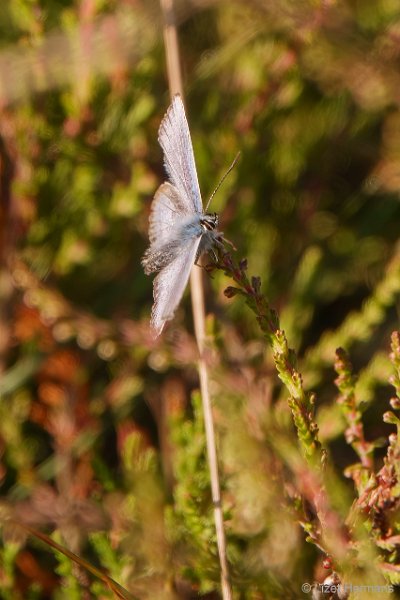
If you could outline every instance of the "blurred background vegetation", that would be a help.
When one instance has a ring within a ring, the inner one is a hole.
[[[0,464],[3,534],[0,569],[0,589],[3,598],[113,598],[103,583],[49,547],[22,533],[10,518],[36,528],[106,572],[139,599],[218,598],[219,579],[196,369],[196,351],[188,296],[159,340],[153,341],[148,328],[153,282],[143,274],[139,260],[146,246],[149,208],[155,189],[165,178],[156,130],[169,103],[160,12],[157,2],[132,0],[4,0],[0,7],[0,193],[1,197],[0,346]],[[400,517],[394,413],[383,422],[393,390],[388,383],[400,364],[396,339],[390,363],[390,335],[397,329],[400,287],[399,204],[400,176],[400,8],[398,0],[186,1],[176,3],[188,114],[202,193],[207,198],[239,149],[242,159],[212,202],[226,235],[238,247],[237,258],[247,257],[249,273],[262,277],[262,290],[279,315],[290,346],[296,350],[305,388],[316,392],[316,418],[321,443],[329,450],[330,529],[345,530],[349,547],[333,556],[339,574],[347,569],[369,585],[400,582]],[[313,486],[296,437],[287,398],[256,320],[239,296],[229,300],[223,293],[230,281],[221,271],[205,281],[211,353],[211,374],[233,584],[237,598],[299,598],[302,583],[325,580],[323,562],[334,547],[320,544],[312,508]],[[347,349],[358,377],[353,397],[338,402],[334,367],[336,347]],[[366,520],[358,527],[349,518],[353,501],[360,504]],[[388,496],[380,488],[387,466],[392,467]]]

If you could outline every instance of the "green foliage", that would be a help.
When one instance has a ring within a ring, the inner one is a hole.
[[[167,518],[170,534],[175,543],[183,543],[185,547],[185,560],[186,564],[183,574],[197,584],[200,591],[204,593],[213,589],[213,582],[218,579],[218,569],[217,550],[212,508],[209,476],[206,456],[204,426],[201,409],[201,399],[198,393],[192,396],[193,417],[191,421],[186,420],[183,415],[178,415],[171,421],[171,429],[172,441],[175,447],[175,472],[176,484],[174,488],[174,503],[167,513]],[[215,559],[210,564],[210,555]]]
[[[1,551],[2,581],[1,588],[2,596],[6,599],[4,600],[12,599],[15,589],[15,561],[19,551],[20,551],[20,544],[14,542],[10,541],[2,546]]]
[[[62,578],[62,586],[55,594],[55,598],[61,598],[66,595],[73,600],[81,600],[84,594],[84,589],[87,585],[86,574],[80,574],[75,564],[67,557],[62,554],[57,554],[57,560],[58,564],[54,571]],[[56,535],[56,540],[59,544],[61,540],[59,535]]]
[[[189,118],[201,188],[207,198],[239,149],[242,158],[212,201],[226,234],[238,249],[207,268],[207,355],[218,444],[229,559],[235,598],[299,598],[302,583],[327,579],[362,585],[400,584],[400,493],[400,341],[398,311],[400,288],[399,207],[400,137],[398,50],[400,11],[397,0],[366,2],[256,2],[215,3],[205,8],[179,2],[179,36]],[[153,291],[139,264],[147,239],[148,212],[154,191],[165,178],[156,132],[169,101],[158,4],[150,3],[87,2],[20,0],[0,4],[0,102],[1,263],[0,268],[0,463],[2,543],[0,551],[0,596],[5,598],[128,597],[169,600],[219,594],[219,569],[189,303],[186,298],[162,338],[154,342],[147,331]],[[77,561],[51,546],[19,532],[16,521],[45,534],[78,557]],[[113,587],[104,572],[123,587]]]

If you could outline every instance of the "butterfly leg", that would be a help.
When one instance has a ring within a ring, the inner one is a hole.
[[[202,254],[203,253],[199,252],[194,263],[194,265],[199,267],[200,268],[204,269],[204,271],[208,273],[211,278],[212,278],[211,272],[213,271],[215,267],[213,263],[209,263],[204,265],[198,262]],[[218,258],[214,250],[212,248],[207,252],[211,253],[212,251],[214,262],[217,262]]]
[[[218,260],[218,256],[214,249],[215,248],[211,248],[209,251],[210,255],[211,253],[214,261],[215,262],[219,261]]]
[[[235,251],[237,250],[236,246],[228,239],[224,237],[225,236],[221,233],[219,241],[220,247],[224,246],[223,245],[223,243],[227,244]]]
[[[206,270],[207,270],[207,265],[200,264],[198,261],[200,257],[199,255],[195,260],[194,265],[200,268],[202,268]],[[214,255],[215,257],[215,252]]]

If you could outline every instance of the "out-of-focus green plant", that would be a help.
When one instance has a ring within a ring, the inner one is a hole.
[[[255,2],[178,3],[177,12],[189,119],[201,187],[206,198],[239,149],[243,158],[212,201],[225,231],[258,278],[248,277],[245,262],[225,255],[207,283],[208,349],[233,588],[240,598],[299,598],[303,582],[338,581],[374,585],[398,583],[398,398],[387,407],[389,377],[399,393],[399,341],[394,333],[390,361],[387,346],[391,333],[398,330],[400,143],[398,44],[400,12],[397,0],[378,0],[374,3],[328,2]],[[157,185],[165,179],[156,133],[168,100],[158,4],[20,0],[2,3],[0,10],[0,301],[0,472],[3,533],[0,551],[0,596],[15,599],[92,595],[98,598],[113,594],[103,571],[135,597],[173,599],[218,594],[219,579],[201,418],[197,398],[196,354],[186,298],[162,338],[154,341],[147,330],[152,290],[139,265],[146,244],[149,204]],[[77,564],[12,525],[15,520],[47,535],[83,561]],[[85,572],[84,560],[95,568]]]

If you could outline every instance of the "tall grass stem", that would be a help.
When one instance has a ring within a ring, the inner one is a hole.
[[[232,600],[232,594],[229,577],[229,571],[226,550],[226,543],[221,496],[215,435],[209,386],[209,379],[205,354],[206,344],[204,294],[202,272],[198,267],[194,266],[191,273],[190,284],[195,334],[199,353],[198,365],[206,438],[208,461],[210,473],[211,487],[218,551],[221,570],[221,587],[223,600]],[[184,98],[180,65],[178,39],[173,7],[173,0],[160,0],[164,25],[164,37],[169,85],[171,97],[178,93]]]

